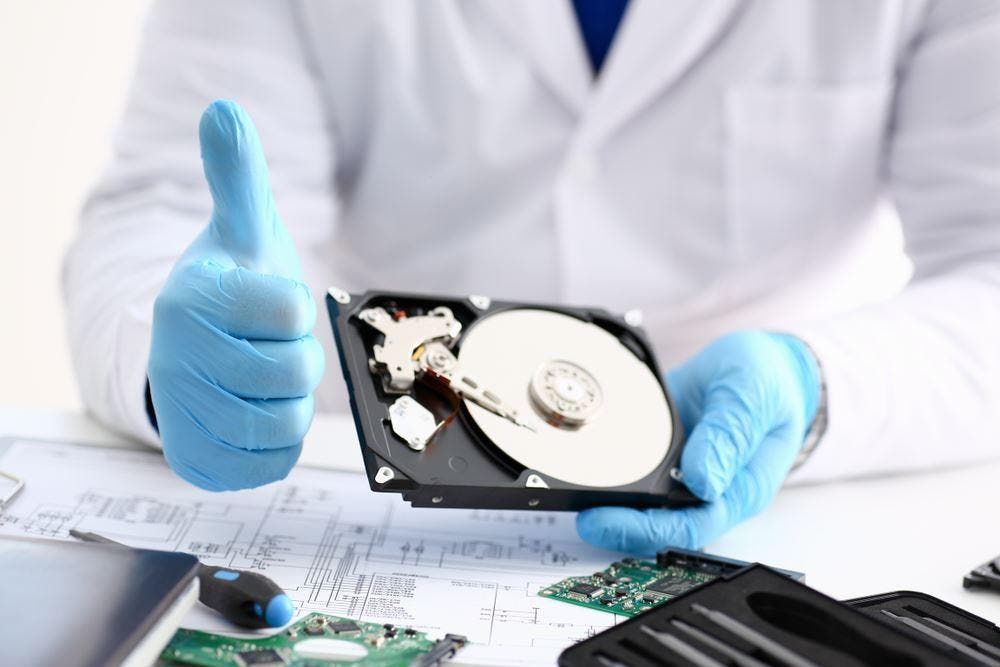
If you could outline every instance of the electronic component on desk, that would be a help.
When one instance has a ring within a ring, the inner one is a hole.
[[[741,667],[805,667],[889,665],[915,667],[971,665],[998,666],[998,628],[956,608],[938,607],[928,595],[903,593],[880,596],[842,603],[765,566],[754,565],[723,575],[645,613],[614,626],[563,651],[557,663],[562,667],[718,667],[726,664]]]
[[[276,649],[268,649],[243,651],[236,654],[236,660],[240,667],[282,667],[289,664]]]
[[[350,634],[361,634],[361,628],[358,623],[352,620],[347,620],[345,621],[337,621],[329,624],[329,628],[335,635]]]
[[[969,589],[980,588],[991,589],[996,591],[1000,591],[1000,555],[976,568],[963,577],[963,587]]]
[[[726,574],[732,573],[751,565],[749,563],[693,551],[671,548],[658,552],[656,563],[629,558],[617,561],[604,570],[588,576],[569,577],[540,591],[539,596],[626,616],[633,616]],[[803,573],[784,570],[777,570],[794,579],[803,580]]]
[[[578,582],[573,584],[566,589],[566,594],[571,597],[583,601],[588,601],[601,595],[604,590],[602,586],[586,582]]]
[[[639,328],[602,310],[490,301],[484,297],[455,298],[372,292],[356,296],[331,287],[326,298],[372,490],[399,493],[415,506],[511,509],[576,510],[599,505],[678,506],[698,502],[680,481],[679,463],[684,436],[649,344]]]
[[[391,624],[366,623],[316,612],[309,615],[273,636],[247,639],[183,629],[178,631],[160,657],[163,662],[208,667],[311,667],[360,664],[382,667],[430,667],[444,663],[468,643],[465,637],[449,634],[439,641],[411,628],[398,628]]]

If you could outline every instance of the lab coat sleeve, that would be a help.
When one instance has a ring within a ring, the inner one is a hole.
[[[795,331],[810,344],[822,362],[827,382],[829,428],[811,457],[791,478],[796,481],[954,466],[1000,457],[1000,220],[1000,2],[945,2],[930,5],[901,71],[886,151],[886,177],[902,221],[906,248],[915,268],[909,286],[894,299]]]
[[[203,0],[172,0],[155,2],[146,20],[134,78],[114,141],[112,160],[83,209],[78,235],[63,264],[63,284],[72,354],[81,393],[88,410],[111,428],[154,444],[158,439],[146,416],[144,400],[153,303],[176,259],[210,219],[211,200],[203,178],[198,141],[198,122],[204,107],[216,98],[229,98],[243,105],[254,120],[265,148],[278,208],[301,252],[329,234],[337,213],[332,178],[334,143],[293,5],[275,0],[208,3]]]

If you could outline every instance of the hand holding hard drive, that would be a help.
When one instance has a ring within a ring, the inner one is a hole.
[[[602,507],[584,511],[578,516],[577,529],[584,540],[602,547],[637,553],[652,553],[666,546],[699,548],[739,522],[761,511],[774,497],[795,460],[818,407],[821,392],[820,369],[808,346],[791,336],[759,332],[739,332],[720,338],[667,376],[668,387],[685,430],[690,433],[681,458],[682,479],[689,489],[706,504],[682,509],[649,509],[642,511],[624,507]]]

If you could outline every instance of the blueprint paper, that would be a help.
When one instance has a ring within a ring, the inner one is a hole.
[[[159,453],[23,440],[0,450],[0,469],[25,479],[23,493],[0,514],[0,534],[66,539],[70,528],[93,531],[132,546],[193,553],[209,564],[264,572],[288,592],[300,617],[314,610],[364,620],[414,627],[437,637],[449,632],[467,635],[473,644],[460,654],[456,664],[553,664],[560,650],[621,620],[609,614],[538,597],[537,590],[563,577],[602,569],[619,554],[586,547],[575,534],[573,513],[558,513],[412,508],[397,495],[372,493],[363,474],[298,468],[284,481],[249,491],[215,493],[201,491],[172,475]],[[183,621],[182,626],[232,634],[233,627],[199,604]]]

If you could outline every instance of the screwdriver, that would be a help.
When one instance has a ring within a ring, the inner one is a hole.
[[[233,623],[246,628],[282,627],[292,619],[294,610],[290,599],[272,580],[256,572],[226,568],[199,563],[197,575],[199,580],[199,600]],[[126,548],[130,547],[95,533],[71,529],[68,534],[81,541],[109,544]]]

